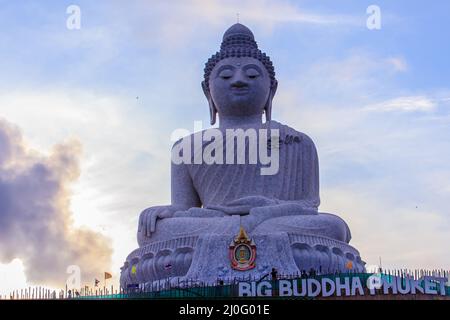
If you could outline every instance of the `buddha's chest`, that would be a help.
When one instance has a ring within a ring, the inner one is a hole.
[[[229,200],[251,195],[260,195],[273,198],[290,200],[298,197],[302,192],[302,184],[300,183],[303,178],[304,172],[307,166],[304,162],[308,157],[301,157],[301,150],[300,145],[295,145],[293,141],[292,143],[281,144],[276,158],[273,151],[270,155],[270,157],[256,163],[233,164],[227,163],[219,164],[215,163],[211,164],[194,164],[189,167],[194,186],[203,203],[223,203]]]

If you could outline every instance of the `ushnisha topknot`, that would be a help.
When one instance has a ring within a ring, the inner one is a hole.
[[[271,80],[271,86],[275,85],[276,81],[274,68],[269,56],[259,50],[253,34],[249,28],[239,23],[236,23],[229,28],[224,34],[220,50],[209,59],[205,65],[204,74],[205,86],[209,91],[209,77],[215,65],[220,61],[226,58],[233,57],[251,57],[259,60],[265,67]]]

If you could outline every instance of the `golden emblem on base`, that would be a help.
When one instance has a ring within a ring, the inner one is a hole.
[[[242,226],[241,226],[238,234],[231,243],[229,247],[229,254],[231,262],[231,267],[236,270],[243,271],[249,270],[255,267],[256,253],[256,246],[252,239],[249,238],[246,232]]]

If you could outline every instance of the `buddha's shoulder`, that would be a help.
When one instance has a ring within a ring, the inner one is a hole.
[[[180,138],[174,142],[172,149],[173,148],[177,146],[181,147],[181,145],[185,146],[187,144],[191,144],[189,145],[194,146],[196,141],[199,141],[204,142],[203,140],[210,135],[215,134],[217,134],[217,128],[210,128],[195,132]]]
[[[297,139],[303,144],[310,145],[314,146],[314,142],[308,135],[293,128],[289,126],[274,120],[272,120],[263,124],[262,128],[270,130],[271,129],[278,129],[281,140],[287,137],[292,137]],[[210,136],[214,136],[218,134],[226,135],[226,130],[222,130],[218,128],[209,128],[188,135],[177,140],[173,145],[174,147],[180,144],[191,144],[192,147],[196,144],[195,141],[201,141],[203,145],[205,141],[210,141]]]
[[[265,126],[272,129],[278,129],[280,134],[280,138],[284,138],[287,136],[292,136],[293,138],[297,137],[303,144],[315,146],[313,141],[308,135],[293,128],[287,125],[286,125],[274,120],[270,121],[265,123]]]

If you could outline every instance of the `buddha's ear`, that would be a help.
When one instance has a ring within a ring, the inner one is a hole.
[[[209,106],[210,116],[210,121],[211,125],[214,125],[216,122],[217,109],[216,108],[212,98],[209,90],[206,85],[205,81],[202,81],[201,85],[206,98],[207,98]]]
[[[278,83],[276,79],[270,89],[270,93],[269,94],[268,99],[264,108],[266,118],[266,122],[271,120],[272,106],[272,101],[275,95],[277,89]]]

